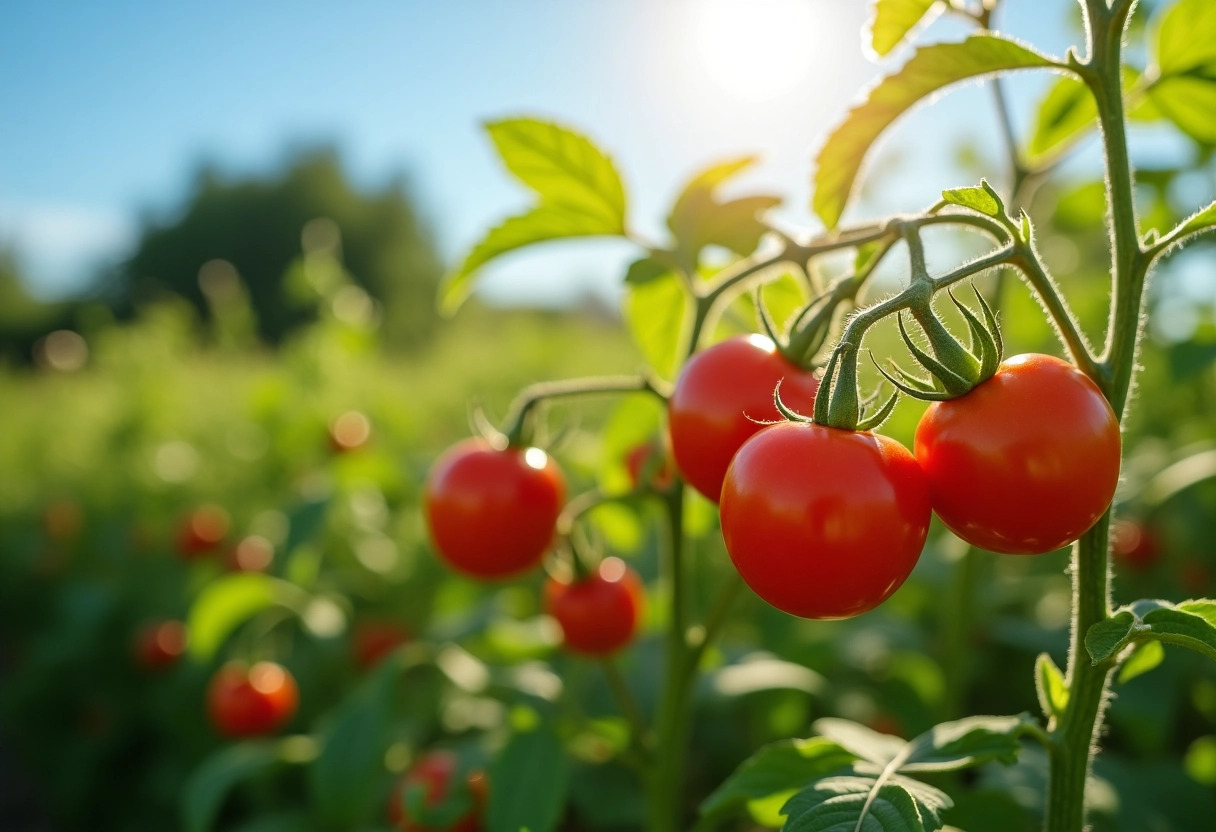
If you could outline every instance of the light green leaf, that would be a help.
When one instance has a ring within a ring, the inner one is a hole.
[[[795,795],[781,810],[789,817],[783,830],[787,832],[840,832],[857,829],[867,832],[933,832],[943,826],[941,814],[954,804],[949,796],[936,788],[897,775],[882,781],[876,776],[841,776],[822,779]]]
[[[1036,663],[1036,690],[1043,713],[1048,717],[1061,715],[1067,707],[1069,692],[1062,673],[1055,663],[1047,653],[1041,653],[1038,657]]]
[[[829,740],[817,737],[803,740],[794,739],[777,742],[762,748],[745,761],[701,804],[700,811],[703,816],[727,814],[741,809],[749,803],[785,793],[790,796],[811,781],[846,770],[857,757]]]
[[[692,311],[689,296],[683,285],[672,273],[640,285],[627,286],[624,301],[624,316],[629,332],[645,358],[658,375],[666,379],[673,379],[678,369],[682,347],[687,336],[686,329]]]
[[[453,314],[470,294],[474,278],[482,266],[499,256],[536,243],[565,238],[610,235],[618,233],[594,216],[571,211],[562,205],[542,204],[525,214],[510,218],[493,228],[470,251],[459,268],[445,275],[438,292],[440,310],[446,315]]]
[[[1148,641],[1139,646],[1124,663],[1117,678],[1120,684],[1126,683],[1137,677],[1154,669],[1164,660],[1164,647],[1160,641]]]
[[[699,270],[701,251],[708,245],[721,246],[740,256],[747,256],[756,249],[768,227],[759,219],[763,213],[781,203],[780,197],[764,195],[749,196],[723,202],[717,198],[717,187],[755,162],[755,157],[748,156],[714,165],[697,174],[685,187],[676,201],[666,223],[676,239],[675,255],[686,272],[693,274]]]
[[[629,265],[625,278],[625,283],[632,285],[640,285],[659,278],[671,271],[668,266],[652,258],[646,257],[635,261]]]
[[[1066,144],[1078,134],[1096,126],[1097,108],[1093,97],[1086,85],[1071,76],[1062,76],[1056,80],[1046,95],[1039,103],[1029,144],[1028,155],[1033,163],[1038,163]]]
[[[537,832],[550,832],[557,828],[566,800],[570,772],[560,740],[548,730],[541,729],[514,735],[490,767],[488,779],[492,784],[486,816],[488,832],[519,832],[523,827]]]
[[[877,56],[887,56],[919,24],[923,21],[934,6],[938,6],[938,13],[943,5],[934,0],[875,0],[872,6],[872,13],[869,28],[871,35],[871,48]]]
[[[1206,143],[1216,143],[1216,117],[1212,117],[1216,109],[1216,67],[1210,75],[1201,77],[1188,75],[1173,76],[1159,80],[1149,90],[1150,99],[1163,114],[1182,130],[1193,138]]]
[[[912,741],[906,759],[899,767],[900,772],[946,772],[972,768],[995,760],[1007,765],[1015,762],[1020,748],[1019,738],[1034,721],[1028,714],[1015,716],[977,716],[937,725]]]
[[[258,612],[277,605],[284,606],[297,611],[302,610],[307,600],[307,594],[290,583],[259,573],[239,573],[221,577],[207,585],[196,599],[190,610],[187,621],[189,636],[188,650],[196,660],[205,662],[211,659],[231,632]]]
[[[865,101],[850,111],[845,120],[829,137],[818,156],[814,184],[813,208],[828,227],[835,227],[840,219],[867,151],[889,125],[922,99],[943,88],[963,80],[1019,69],[1057,66],[1053,60],[1009,39],[989,34],[976,34],[959,43],[937,44],[919,49],[901,69],[869,90]]]
[[[944,190],[942,194],[943,199],[949,203],[965,207],[990,217],[1000,217],[1004,211],[1003,203],[999,196],[988,184],[985,180],[981,180],[980,186],[975,186]]]
[[[904,750],[906,743],[900,738],[876,732],[858,723],[836,718],[823,718],[814,722],[812,728],[818,734],[832,741],[863,759],[877,765],[884,766]]]
[[[1181,0],[1166,10],[1158,26],[1153,42],[1153,57],[1162,77],[1177,75],[1203,73],[1216,68],[1216,4],[1208,0]]]
[[[1216,227],[1216,201],[1185,220],[1167,234],[1166,236],[1172,240],[1178,240],[1190,235],[1210,231]]]
[[[586,137],[564,126],[534,119],[521,118],[487,123],[486,128],[508,170],[540,196],[542,204],[566,209],[565,213],[585,218],[586,224],[602,229],[599,233],[620,234],[624,232],[626,207],[623,183],[610,158]]]

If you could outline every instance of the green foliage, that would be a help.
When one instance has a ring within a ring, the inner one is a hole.
[[[562,745],[556,736],[545,728],[515,734],[490,768],[489,777],[493,784],[488,811],[488,832],[518,832],[525,829],[535,832],[551,832],[557,828],[563,813],[569,780],[569,771]]]
[[[873,0],[869,27],[871,35],[870,47],[877,56],[886,56],[907,37],[912,30],[930,18],[930,11],[943,5],[935,0]]]
[[[1159,73],[1149,87],[1149,95],[1154,104],[1181,129],[1197,140],[1209,143],[1216,142],[1216,120],[1211,117],[1216,108],[1216,7],[1204,0],[1182,0],[1166,10],[1157,26],[1156,35],[1152,42],[1152,55]]]
[[[1152,639],[1189,648],[1216,660],[1216,601],[1201,599],[1174,604],[1157,600],[1140,600],[1118,611],[1109,618],[1090,628],[1085,638],[1085,646],[1094,663],[1109,661],[1118,655],[1128,644]]]

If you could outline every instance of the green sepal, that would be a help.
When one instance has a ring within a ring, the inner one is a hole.
[[[782,380],[778,380],[773,393],[774,404],[779,413],[783,416],[786,421],[808,423],[813,421],[812,417],[797,412],[784,403],[780,396],[780,389]],[[768,423],[760,422],[763,425]]]
[[[896,316],[901,336],[908,349],[921,365],[925,367],[950,397],[956,397],[970,390],[968,379],[958,374],[915,344],[908,332],[903,319],[902,311]],[[936,344],[931,344],[935,354],[940,355]],[[948,338],[953,342],[953,337],[946,333]],[[962,344],[955,343],[960,349]]]
[[[1004,354],[1004,345],[1003,338],[999,324],[990,306],[976,287],[972,283],[972,289],[981,308],[987,330],[995,343],[998,365]]]
[[[891,414],[898,400],[898,392],[893,392],[878,410],[869,416],[862,415],[856,427],[857,431],[870,431],[880,426]]]
[[[929,342],[930,346],[937,361],[948,372],[935,374],[946,390],[955,396],[962,396],[976,385],[980,367],[980,360],[952,334],[948,330],[930,307],[918,308],[914,306],[911,311]]]
[[[966,320],[971,334],[971,349],[978,359],[980,364],[976,385],[994,376],[1001,359],[1001,352],[994,336],[976,314],[957,299],[951,288],[948,292],[951,300]]]
[[[875,366],[882,376],[899,391],[911,397],[924,401],[944,401],[950,399],[949,395],[944,392],[935,391],[922,380],[908,374],[894,363],[892,365],[901,376],[912,384],[906,384],[895,378],[874,361]]]

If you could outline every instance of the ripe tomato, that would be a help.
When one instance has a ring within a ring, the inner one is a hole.
[[[1116,521],[1111,528],[1111,540],[1113,556],[1118,563],[1136,571],[1148,569],[1160,559],[1162,551],[1157,535],[1152,528],[1136,520],[1121,519]]]
[[[1071,543],[1092,527],[1111,503],[1119,477],[1121,441],[1117,417],[1096,385],[1075,366],[1051,356],[1027,353],[1003,361],[994,376],[960,398],[930,405],[920,420],[915,437],[915,454],[928,479],[934,509],[945,525],[965,541],[991,551],[1013,554],[1041,554]]]
[[[568,583],[551,578],[546,584],[544,592],[546,611],[557,620],[562,629],[565,647],[575,652],[593,656],[607,655],[623,647],[631,641],[638,627],[644,600],[644,588],[637,574],[618,558],[610,557],[602,561],[594,574],[582,580]]]
[[[560,469],[544,451],[538,448],[496,448],[484,439],[474,438],[461,441],[445,452],[432,468],[424,489],[424,510],[432,542],[438,554],[456,570],[476,578],[505,578],[532,568],[540,561],[553,539],[555,525],[565,499],[565,483]]]
[[[759,423],[782,419],[774,404],[774,390],[780,381],[782,401],[793,410],[809,415],[812,411],[819,382],[811,373],[787,361],[769,338],[760,334],[732,338],[714,345],[693,356],[680,372],[669,405],[669,433],[675,462],[686,481],[707,498],[718,502],[726,470],[732,458],[745,441],[765,426]]]
[[[369,669],[399,646],[408,642],[412,638],[411,633],[398,623],[391,621],[365,621],[356,625],[353,634],[353,652],[357,666],[362,670]]]
[[[273,733],[294,716],[298,703],[298,688],[293,676],[283,666],[270,662],[260,662],[250,667],[244,663],[234,661],[223,665],[211,679],[207,692],[207,707],[212,724],[223,734],[230,737],[246,737]]]
[[[646,442],[635,446],[627,453],[624,462],[634,489],[646,484],[657,490],[666,490],[672,486],[674,475],[668,455],[659,442]],[[648,471],[650,475],[644,483],[643,479]]]
[[[136,636],[135,647],[136,659],[139,665],[149,670],[161,670],[175,665],[184,652],[187,640],[187,632],[181,621],[169,620],[150,623],[141,629]]]
[[[422,790],[422,806],[429,810],[437,810],[452,797],[455,789],[453,779],[459,772],[458,758],[452,752],[440,750],[424,753],[398,782],[390,799],[388,814],[390,822],[395,828],[404,832],[476,832],[481,829],[480,819],[487,799],[486,780],[484,772],[476,771],[467,776],[466,785],[472,800],[472,809],[449,824],[441,827],[422,825],[409,814],[408,803],[411,790]]]
[[[203,505],[194,510],[183,519],[178,532],[178,551],[184,558],[190,558],[207,553],[219,547],[228,534],[230,525],[229,515],[223,508],[215,505]]]
[[[898,589],[916,565],[926,538],[931,512],[925,477],[910,452],[895,440],[880,435],[840,430],[814,424],[783,422],[766,427],[745,443],[731,463],[723,485],[720,509],[722,531],[728,552],[743,579],[763,600],[788,613],[805,618],[834,619],[851,617],[874,608]]]

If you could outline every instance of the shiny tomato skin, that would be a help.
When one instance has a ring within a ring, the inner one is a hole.
[[[424,511],[432,543],[440,558],[457,571],[474,578],[501,579],[520,574],[537,565],[552,542],[557,518],[564,504],[566,489],[563,474],[550,456],[538,448],[496,448],[484,439],[470,438],[453,445],[436,461],[427,479],[424,495]]]
[[[624,647],[634,638],[641,618],[644,601],[644,588],[638,575],[618,558],[607,558],[600,564],[595,573],[581,580],[566,583],[552,578],[545,584],[545,610],[558,621],[563,633],[563,644],[570,651],[589,656],[606,656]]]
[[[671,447],[677,468],[689,484],[710,500],[718,501],[726,471],[732,458],[745,441],[764,427],[763,423],[782,419],[774,403],[774,391],[779,381],[782,401],[794,411],[808,415],[812,414],[819,383],[812,373],[789,362],[779,353],[771,340],[761,334],[730,338],[695,354],[680,371],[670,400],[668,425]]]
[[[471,811],[440,831],[437,827],[421,825],[407,814],[406,801],[409,790],[416,787],[424,788],[423,803],[426,808],[439,808],[448,797],[453,787],[453,779],[459,772],[459,763],[455,754],[444,749],[424,753],[403,776],[394,789],[389,804],[388,816],[393,827],[404,832],[478,832],[482,827],[480,816],[487,798],[484,772],[475,772],[469,775],[467,783],[473,797],[474,805]]]
[[[961,398],[931,404],[919,421],[914,444],[915,454],[928,479],[934,510],[947,527],[962,539],[981,548],[1006,554],[1039,554],[1055,550],[1077,539],[1094,525],[1110,505],[1119,478],[1121,449],[1120,427],[1113,410],[1096,385],[1075,366],[1049,355],[1023,354],[1002,361],[995,375]]]
[[[272,662],[258,662],[251,667],[242,662],[233,661],[222,666],[211,679],[207,691],[207,709],[212,723],[220,733],[233,738],[265,735],[273,733],[294,717],[298,704],[299,691],[294,678],[286,668]]]
[[[931,515],[928,489],[923,474],[911,453],[897,441],[877,434],[839,430],[819,425],[785,422],[766,427],[745,443],[733,459],[724,482],[720,507],[722,531],[728,552],[743,579],[764,601],[792,615],[815,619],[843,619],[869,611],[896,592],[916,565],[927,535]]]

